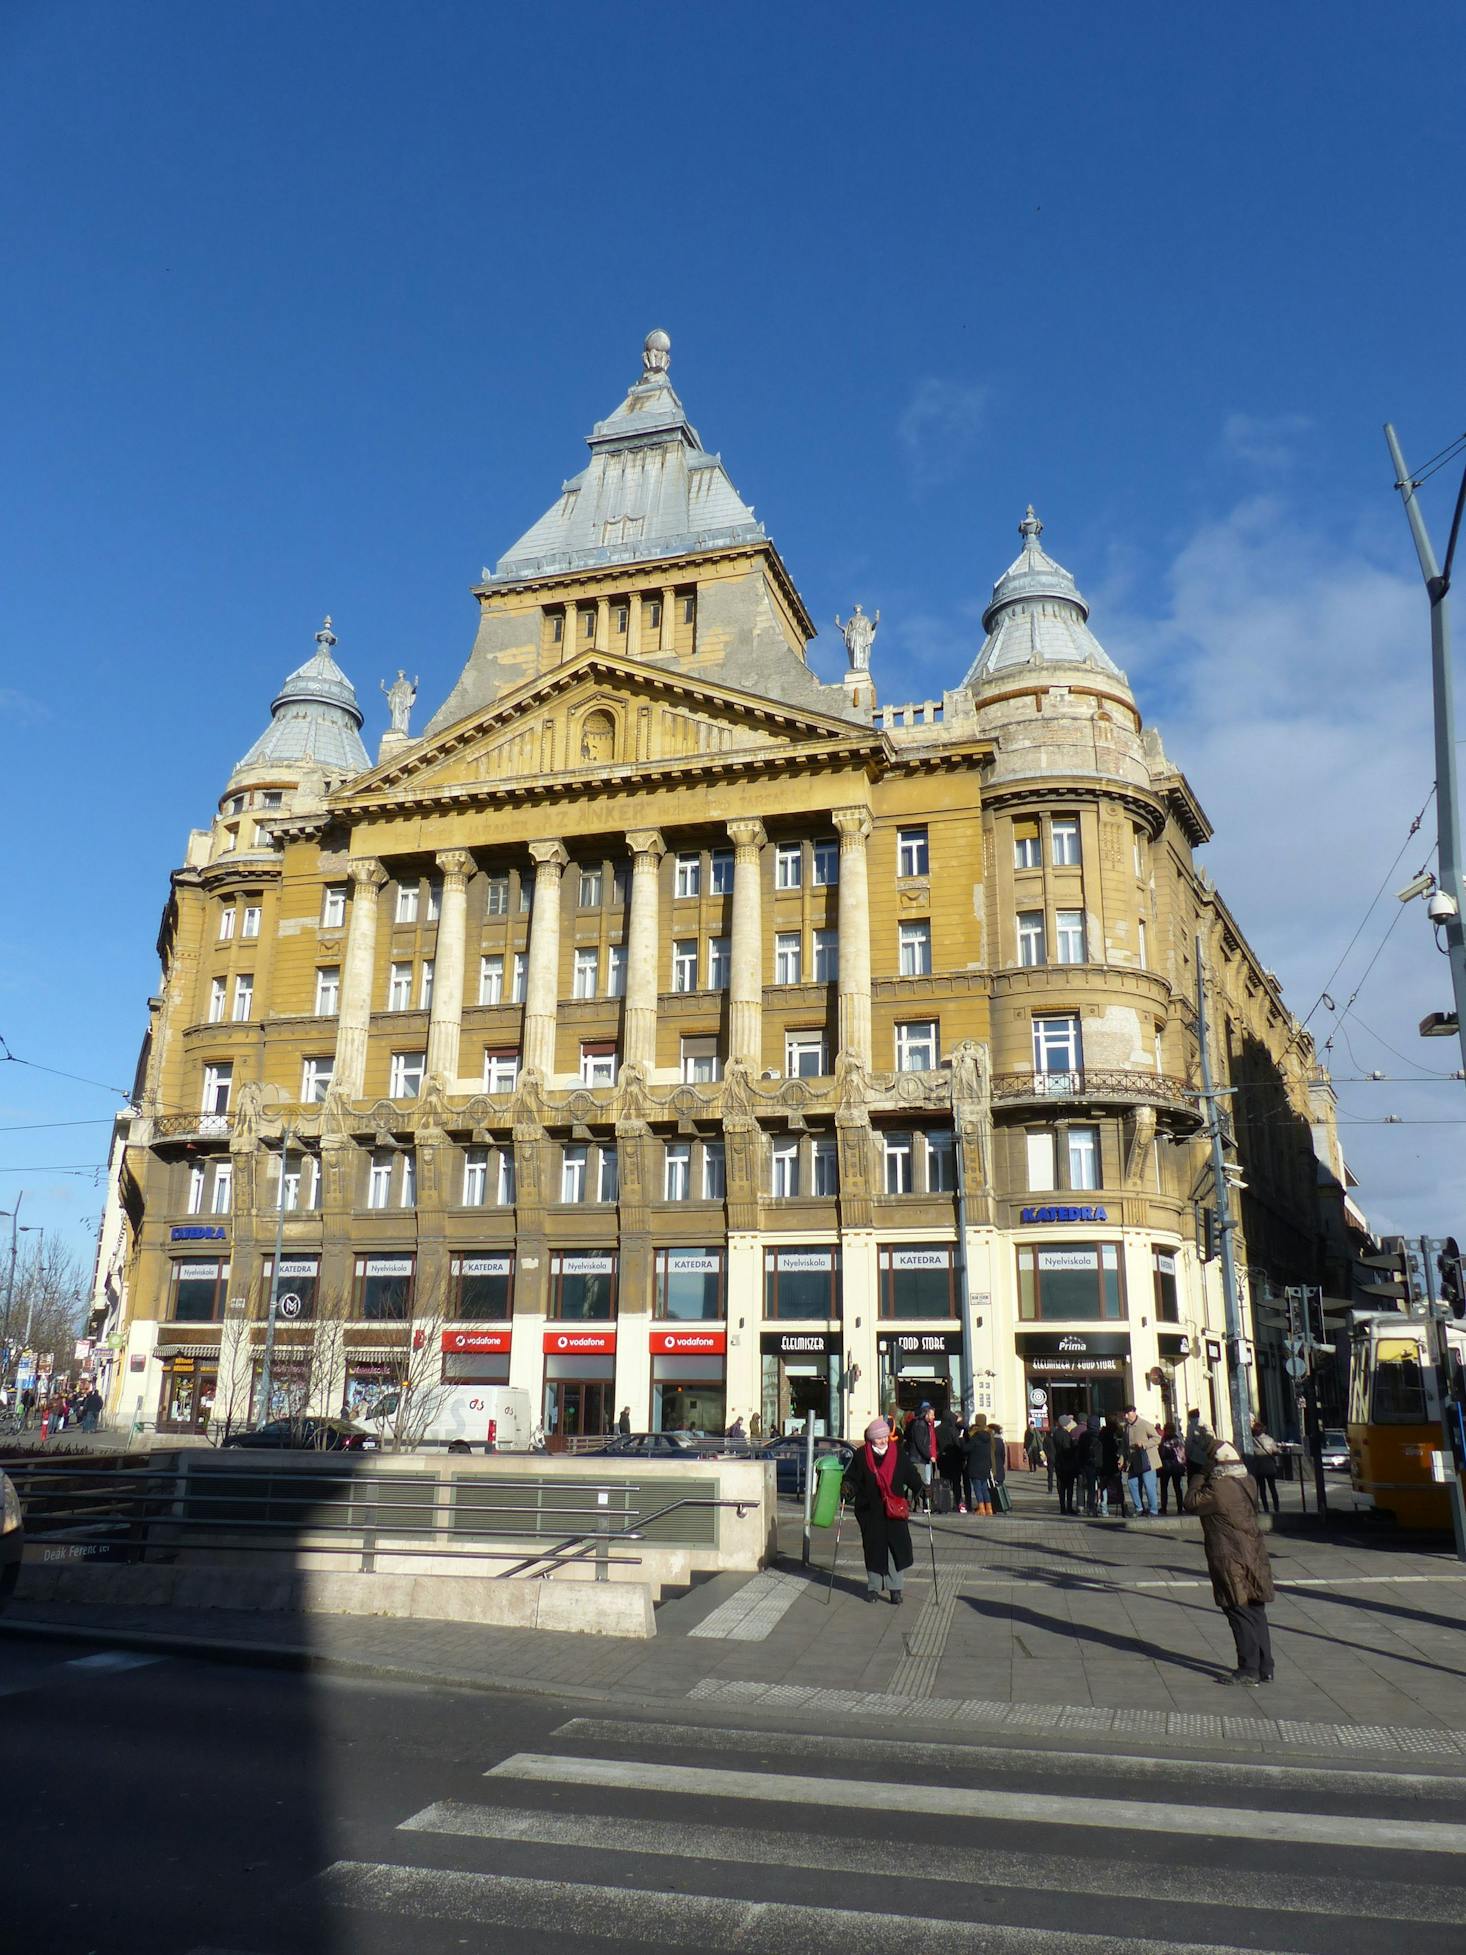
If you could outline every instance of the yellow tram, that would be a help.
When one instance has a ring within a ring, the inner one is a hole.
[[[1353,1486],[1379,1511],[1393,1515],[1400,1528],[1446,1530],[1451,1526],[1448,1486],[1433,1477],[1433,1455],[1443,1447],[1438,1380],[1430,1354],[1429,1321],[1393,1311],[1354,1317],[1351,1328],[1348,1436]],[[1445,1323],[1449,1372],[1454,1376],[1466,1360],[1466,1327]]]

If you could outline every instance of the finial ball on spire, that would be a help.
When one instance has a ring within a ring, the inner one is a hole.
[[[332,618],[328,613],[324,618],[322,628],[314,635],[318,645],[327,648],[334,646],[337,641],[332,630]]]
[[[1030,502],[1027,506],[1024,520],[1019,524],[1019,534],[1029,543],[1036,545],[1044,526],[1037,516],[1033,505]]]
[[[669,368],[671,343],[669,335],[663,329],[653,329],[645,338],[643,352],[643,378],[648,379],[655,375],[665,374]]]

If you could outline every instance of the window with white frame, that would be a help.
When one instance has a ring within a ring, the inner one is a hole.
[[[202,1212],[206,1177],[204,1168],[200,1165],[194,1165],[189,1168],[186,1203],[186,1210],[189,1215],[196,1215]]]
[[[702,1149],[702,1200],[722,1200],[726,1198],[726,1176],[724,1142],[704,1142]]]
[[[237,918],[237,909],[232,903],[222,908],[220,912],[218,937],[220,942],[231,940],[235,934]]]
[[[698,947],[695,939],[672,941],[672,988],[674,992],[688,993],[697,990],[697,977]]]
[[[1019,869],[1037,868],[1041,866],[1041,835],[1038,820],[1023,820],[1014,823],[1014,866]]]
[[[829,887],[837,885],[839,880],[839,841],[831,838],[815,841],[812,846],[812,882],[815,887]]]
[[[955,1135],[949,1130],[928,1130],[923,1134],[924,1166],[926,1190],[929,1194],[954,1193],[956,1188],[956,1164]]]
[[[420,1051],[391,1053],[389,1065],[389,1097],[393,1099],[417,1098],[420,1094],[425,1072],[425,1054]]]
[[[1046,960],[1045,929],[1044,913],[1038,910],[1017,913],[1017,935],[1020,966],[1028,967],[1042,966]]]
[[[215,1214],[227,1214],[230,1208],[232,1188],[232,1162],[222,1161],[215,1164],[211,1200],[211,1212]]]
[[[722,990],[729,987],[731,970],[731,938],[726,936],[715,936],[707,940],[707,989]]]
[[[663,1200],[669,1202],[685,1202],[690,1198],[691,1144],[684,1142],[667,1142],[664,1151],[664,1173]]]
[[[414,1207],[416,1203],[416,1165],[415,1152],[405,1150],[402,1155],[402,1169],[400,1183],[399,1205],[403,1207]]]
[[[884,1170],[884,1191],[887,1196],[907,1195],[914,1192],[914,1156],[913,1135],[909,1132],[888,1132],[882,1135]]]
[[[419,975],[419,992],[418,1003],[420,1009],[427,1010],[431,1009],[435,967],[433,959],[424,959],[421,964]]]
[[[610,900],[612,905],[624,908],[629,898],[630,864],[618,863],[611,867]]]
[[[1082,1069],[1082,1046],[1079,1017],[1073,1014],[1036,1015],[1033,1020],[1034,1067],[1036,1074],[1069,1076]]]
[[[775,887],[779,890],[793,890],[802,887],[803,847],[800,842],[777,844],[775,852]]]
[[[599,909],[603,904],[603,871],[601,867],[581,867],[578,876],[578,895],[577,904],[578,908]]]
[[[1080,833],[1078,817],[1055,817],[1050,824],[1051,860],[1054,866],[1077,866],[1080,862]]]
[[[899,974],[903,977],[915,977],[929,975],[931,971],[931,928],[929,920],[900,923],[899,930]]]
[[[204,1066],[201,1110],[206,1115],[224,1115],[229,1111],[232,1083],[232,1062],[215,1062]]]
[[[484,1090],[490,1094],[512,1092],[516,1084],[519,1066],[519,1053],[517,1048],[486,1048],[484,1055]]]
[[[716,1034],[685,1035],[681,1040],[681,1075],[684,1083],[711,1083],[721,1078],[721,1061]]]
[[[811,1166],[811,1193],[818,1198],[834,1198],[838,1193],[838,1158],[836,1141],[831,1137],[824,1136],[813,1138],[810,1146]]]
[[[369,1209],[378,1210],[386,1209],[390,1205],[393,1161],[393,1153],[388,1150],[377,1150],[371,1157],[368,1176],[367,1205]]]
[[[585,1200],[588,1147],[583,1144],[566,1144],[562,1150],[560,1200],[562,1204],[580,1204]]]
[[[938,1025],[936,1021],[924,1020],[898,1023],[895,1028],[895,1058],[897,1071],[907,1072],[936,1070],[938,1063]]]
[[[1079,910],[1058,910],[1056,914],[1056,961],[1060,964],[1078,965],[1086,962],[1085,924],[1084,913]]]
[[[674,879],[674,896],[679,899],[697,897],[701,890],[701,857],[699,853],[682,853],[676,857]]]
[[[923,826],[898,830],[897,847],[897,873],[902,879],[929,874],[929,849],[927,828]]]
[[[496,1201],[501,1206],[512,1206],[516,1200],[516,1183],[515,1162],[512,1146],[506,1145],[496,1150]]]
[[[426,921],[435,922],[440,919],[442,886],[438,881],[431,881],[427,884]]]
[[[796,984],[802,981],[802,942],[799,932],[777,933],[775,937],[775,983],[781,985]]]
[[[1026,1132],[1026,1184],[1029,1192],[1048,1192],[1057,1188],[1056,1136],[1051,1129],[1031,1129]]]
[[[521,870],[518,874],[518,908],[521,913],[532,913],[536,879],[533,870]]]
[[[1076,1190],[1094,1190],[1101,1186],[1099,1127],[1092,1125],[1071,1125],[1065,1128],[1068,1171],[1067,1187]]]
[[[213,979],[211,983],[208,1019],[209,1023],[217,1023],[222,1021],[225,1015],[227,991],[227,980],[221,976]]]
[[[301,1102],[307,1104],[317,1104],[323,1102],[332,1082],[334,1062],[333,1055],[306,1056],[302,1061]]]
[[[340,985],[340,966],[317,967],[316,976],[315,1013],[319,1016],[336,1016],[339,1011]]]
[[[828,1072],[827,1043],[824,1031],[801,1030],[785,1032],[785,1072],[787,1077],[824,1077]]]
[[[711,853],[709,865],[709,891],[715,895],[730,895],[733,889],[734,873],[734,855],[732,850],[715,850]]]
[[[839,974],[838,933],[835,929],[815,930],[813,937],[813,974],[815,982],[836,982]]]
[[[489,1150],[485,1147],[468,1148],[464,1155],[461,1201],[462,1206],[483,1206],[487,1195]]]
[[[1147,924],[1145,918],[1139,918],[1137,926],[1137,961],[1140,968],[1144,969],[1148,968],[1148,949]]]
[[[510,1002],[514,1004],[523,1004],[525,1000],[527,977],[527,952],[513,952]]]
[[[261,907],[256,904],[246,904],[243,910],[241,932],[242,939],[254,939],[259,937],[261,924]]]
[[[415,923],[418,919],[420,890],[418,883],[400,883],[396,890],[395,921],[399,924]]]
[[[411,962],[393,962],[390,966],[387,1008],[392,1011],[403,1011],[411,1008],[413,967]]]
[[[771,1154],[771,1195],[775,1198],[797,1198],[800,1192],[799,1155],[799,1142],[795,1139],[781,1139],[774,1142]]]
[[[608,947],[606,995],[613,998],[625,996],[626,988],[627,952],[625,945],[613,944]]]
[[[345,885],[325,885],[322,894],[321,926],[325,928],[341,928],[345,921],[347,890]]]
[[[1145,873],[1146,837],[1143,829],[1135,825],[1132,829],[1132,843],[1133,869],[1135,877],[1138,881],[1144,879]]]
[[[503,1002],[504,979],[504,960],[502,954],[483,954],[480,963],[479,1004],[485,1006],[497,1006]]]
[[[283,1182],[285,1210],[292,1213],[303,1207],[307,1211],[314,1211],[319,1205],[320,1161],[312,1154],[288,1156]],[[271,1206],[278,1211],[281,1198],[281,1182],[280,1163],[277,1157],[272,1163],[271,1181],[273,1190]]]
[[[485,882],[485,915],[490,916],[506,916],[509,912],[510,880],[507,873],[492,873],[487,876]]]
[[[597,947],[577,947],[574,952],[572,997],[576,999],[593,999],[597,993],[599,973],[599,952]]]
[[[585,1086],[614,1086],[617,1060],[615,1041],[582,1041],[580,1048],[580,1081]]]

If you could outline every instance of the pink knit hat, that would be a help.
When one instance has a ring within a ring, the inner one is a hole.
[[[867,1442],[876,1443],[890,1439],[890,1428],[888,1423],[883,1417],[876,1417],[868,1424],[864,1435]]]

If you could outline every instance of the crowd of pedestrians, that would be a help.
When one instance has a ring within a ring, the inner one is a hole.
[[[1005,1482],[1008,1468],[1007,1443],[1000,1425],[979,1412],[965,1428],[949,1407],[939,1415],[935,1406],[925,1401],[914,1411],[903,1416],[895,1406],[884,1421],[889,1442],[900,1449],[919,1485],[915,1511],[930,1515],[990,1516],[1010,1510]]]
[[[16,1428],[21,1431],[44,1427],[47,1436],[72,1428],[88,1431],[96,1431],[105,1402],[93,1384],[73,1391],[40,1395],[33,1385],[18,1391],[11,1387],[0,1387],[0,1411],[13,1413]]]

